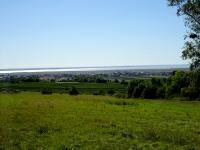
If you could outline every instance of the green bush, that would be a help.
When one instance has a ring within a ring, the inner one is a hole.
[[[190,87],[186,87],[188,88],[182,88],[181,91],[181,96],[184,97],[189,98],[189,100],[193,100],[197,99],[200,95],[200,90],[196,88]]]
[[[156,98],[165,98],[165,88],[164,87],[160,87],[156,89]]]
[[[127,95],[124,93],[123,93],[118,92],[114,94],[114,97],[119,98],[127,98]]]
[[[47,89],[43,89],[41,92],[42,94],[47,95],[54,93],[51,91],[53,90]]]
[[[133,92],[132,95],[133,98],[138,98],[142,96],[142,93],[145,88],[145,84],[146,84],[144,81],[140,83],[139,82],[138,86],[135,87]]]
[[[79,94],[78,90],[74,87],[72,87],[69,92],[70,95],[78,95]]]
[[[147,99],[152,99],[156,98],[156,88],[152,87],[154,86],[148,85],[150,86],[145,87],[142,93],[141,92],[141,97]]]
[[[137,90],[134,88],[138,87],[138,85],[141,81],[142,83],[142,80],[136,79],[134,80],[133,80],[129,83],[128,90],[128,98],[134,97],[134,93],[136,93],[133,91]]]
[[[115,91],[111,89],[107,91],[107,94],[112,95],[116,92]]]

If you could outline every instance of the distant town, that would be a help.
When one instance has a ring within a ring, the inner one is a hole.
[[[127,80],[127,81],[133,78],[139,78],[160,77],[167,77],[172,76],[176,69],[177,70],[188,70],[188,68],[175,68],[177,69],[171,68],[173,69],[148,69],[128,70],[108,70],[88,71],[77,71],[51,72],[31,72],[25,73],[27,72],[21,73],[6,73],[0,74],[0,81],[5,82],[16,82],[20,80],[20,81],[29,82],[50,81],[51,82],[95,82],[93,81],[99,78],[111,81],[118,79],[116,80]]]

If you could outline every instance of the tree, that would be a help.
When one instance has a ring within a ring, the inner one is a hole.
[[[186,36],[185,37],[186,43],[185,41],[185,46],[183,47],[182,58],[186,60],[187,59],[191,60],[191,64],[190,67],[192,70],[200,68],[200,0],[168,0],[169,6],[176,7],[177,7],[177,15],[180,16],[184,16],[185,18],[185,23],[189,30]]]

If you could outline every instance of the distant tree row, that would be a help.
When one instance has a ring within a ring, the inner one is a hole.
[[[199,98],[200,96],[200,70],[196,71],[191,72],[193,71],[188,72],[180,71],[175,72],[170,78],[162,78],[142,79],[136,79],[130,82],[128,89],[128,97],[131,98],[142,98],[149,99],[164,98],[183,97],[189,100],[194,100]]]

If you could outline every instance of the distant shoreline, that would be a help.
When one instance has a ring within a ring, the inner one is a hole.
[[[120,71],[127,70],[146,70],[153,69],[151,70],[162,69],[189,69],[189,65],[184,64],[182,65],[147,65],[129,66],[106,66],[88,67],[59,67],[55,68],[51,67],[45,68],[22,68],[4,69],[0,69],[0,74],[4,74],[19,73],[30,73],[53,72],[76,72],[93,71],[113,71],[122,70]]]

